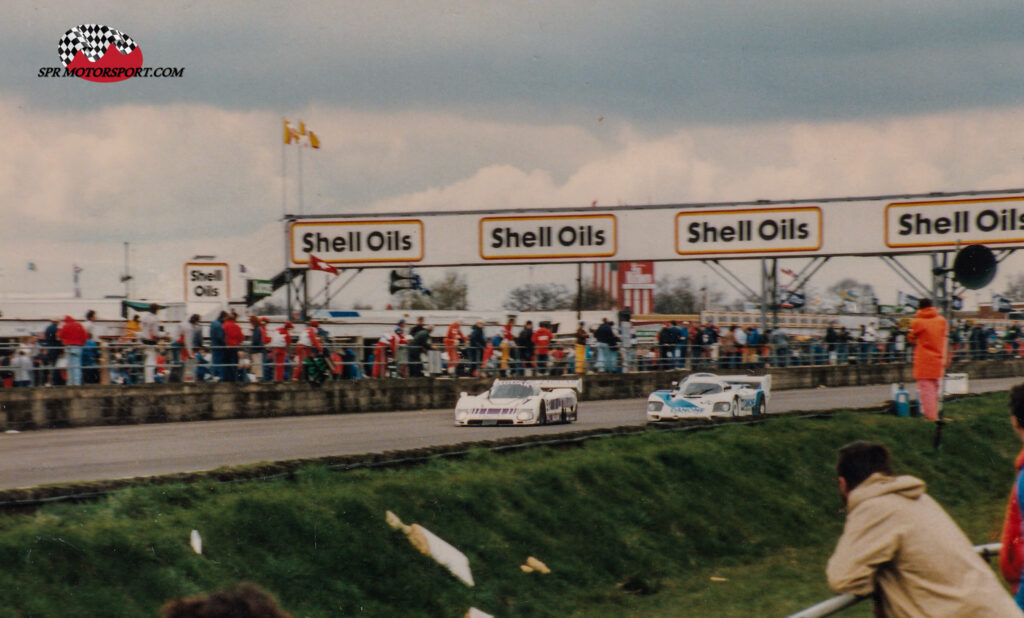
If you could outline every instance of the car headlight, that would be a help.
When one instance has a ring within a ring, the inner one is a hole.
[[[713,411],[718,412],[723,412],[731,410],[731,402],[725,402],[716,402],[713,406]]]
[[[455,418],[460,421],[465,420],[468,416],[468,411],[464,409],[458,409],[455,413]]]
[[[533,411],[529,410],[522,410],[516,413],[516,420],[521,421],[528,421],[533,419],[534,415]]]
[[[647,412],[657,412],[661,411],[664,406],[663,402],[659,401],[648,401],[647,406]]]

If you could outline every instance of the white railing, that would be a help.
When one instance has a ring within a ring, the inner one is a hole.
[[[786,618],[823,618],[833,615],[854,605],[867,598],[848,594],[842,594],[790,615]],[[978,545],[973,548],[986,560],[998,555],[1001,547],[1001,543],[992,543],[990,544]]]

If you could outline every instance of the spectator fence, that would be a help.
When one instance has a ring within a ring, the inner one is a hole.
[[[678,370],[705,371],[722,373],[760,371],[777,367],[911,362],[914,347],[891,342],[826,344],[820,339],[795,340],[784,346],[763,345],[727,348],[720,344],[664,346],[644,342],[627,346],[610,347],[602,344],[576,345],[567,341],[557,341],[547,355],[505,344],[473,349],[461,345],[452,360],[440,341],[434,341],[426,351],[410,345],[371,345],[349,340],[333,340],[324,344],[330,378],[342,379],[458,376],[477,375],[515,377],[526,376]],[[258,381],[288,380],[301,376],[302,359],[319,353],[310,348],[290,348],[284,353],[252,353],[247,345],[231,348],[203,348],[190,358],[181,345],[165,341],[152,347],[121,339],[109,339],[70,355],[65,348],[47,348],[29,343],[0,345],[0,382],[4,386],[24,386],[15,359],[21,351],[32,360],[27,386],[58,386],[73,382],[76,361],[80,362],[80,384],[136,384],[145,382],[149,362],[155,382]],[[981,350],[964,346],[954,346],[954,361],[1021,357],[1024,348],[1000,343]]]

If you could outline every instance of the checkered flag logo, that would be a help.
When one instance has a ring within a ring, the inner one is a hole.
[[[131,37],[120,31],[102,24],[82,24],[67,31],[60,40],[58,46],[58,53],[62,63],[66,67],[71,64],[78,52],[82,51],[88,61],[95,62],[103,57],[112,43],[122,55],[127,55],[136,49],[137,45]]]

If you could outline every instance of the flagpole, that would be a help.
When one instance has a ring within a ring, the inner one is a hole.
[[[303,205],[302,184],[302,159],[301,154],[303,147],[302,143],[297,144],[298,158],[298,212],[300,215],[304,213]]]
[[[286,200],[286,150],[285,146],[287,142],[282,138],[281,145],[282,172],[281,176],[282,194],[282,221],[287,213]],[[283,119],[286,130],[287,130],[287,119]]]

